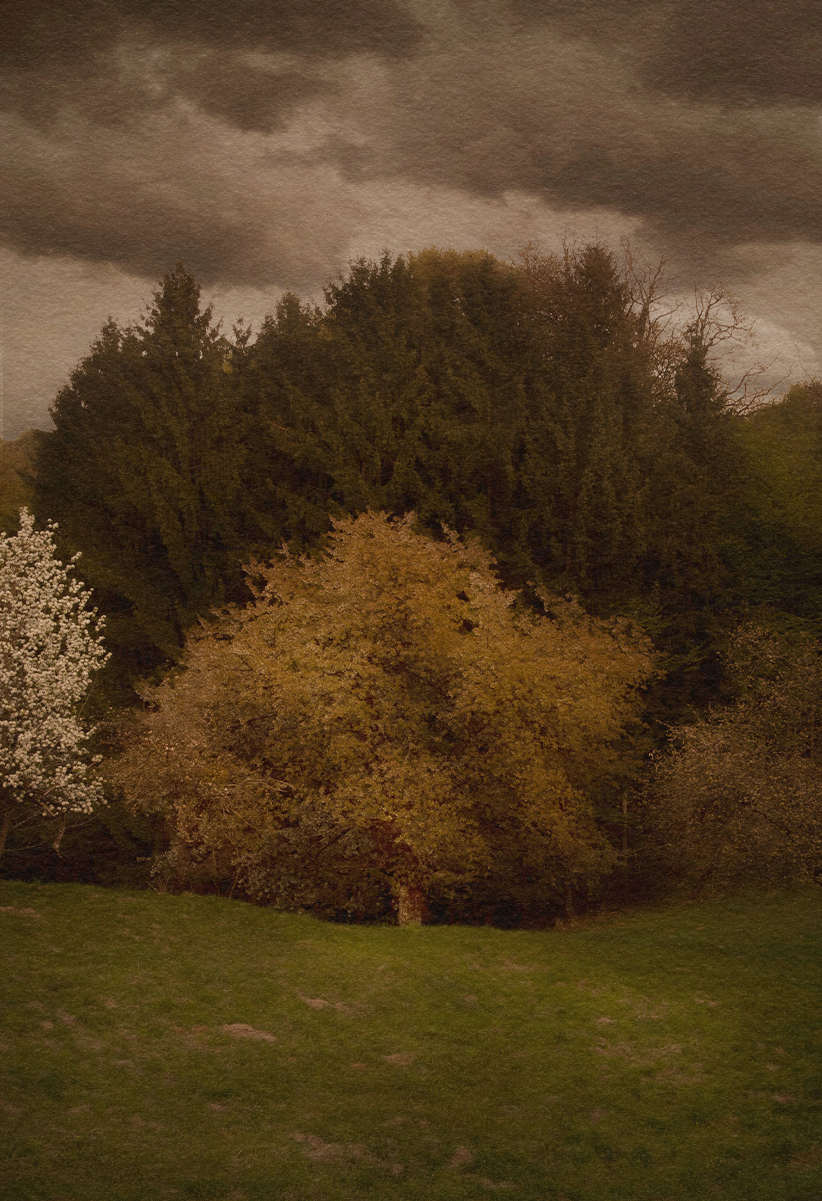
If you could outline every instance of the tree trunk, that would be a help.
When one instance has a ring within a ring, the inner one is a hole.
[[[64,811],[61,816],[59,821],[58,830],[53,845],[53,849],[59,857],[63,857],[60,854],[59,848],[65,833],[67,822],[67,812]]]
[[[0,824],[0,854],[2,854],[10,828],[12,815],[11,806],[3,811],[2,820]]]
[[[398,917],[398,924],[402,926],[423,924],[424,919],[427,915],[428,909],[425,894],[422,888],[416,885],[397,885],[397,893],[399,906]]]
[[[571,884],[566,882],[564,890],[564,899],[566,914],[566,918],[569,924],[572,924],[574,919],[573,897]]]
[[[175,891],[182,892],[186,885],[191,859],[190,850],[187,844],[181,841],[178,845],[175,864],[174,887]]]

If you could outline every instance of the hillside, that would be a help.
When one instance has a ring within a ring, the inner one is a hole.
[[[0,530],[7,531],[16,530],[17,516],[20,506],[32,507],[32,491],[23,478],[23,474],[32,468],[36,432],[30,429],[15,440],[0,440]]]
[[[822,1195],[819,993],[822,904],[818,889],[750,895],[646,910],[548,934],[458,927],[341,926],[213,898],[2,882],[0,904],[5,992],[0,1116],[4,1126],[0,1197],[16,1201],[132,1201],[178,1197],[270,1201],[371,1197],[443,1201],[500,1194],[532,1201],[690,1201],[715,1196],[732,1201],[811,1201]]]

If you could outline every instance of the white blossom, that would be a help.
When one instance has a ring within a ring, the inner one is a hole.
[[[69,575],[79,554],[65,567],[55,556],[52,522],[42,531],[35,531],[33,517],[24,509],[20,510],[20,530],[14,537],[0,532],[0,851],[16,814],[64,815],[69,812],[91,812],[94,801],[102,801],[102,783],[91,776],[87,742],[93,730],[84,726],[79,713],[93,674],[108,658],[100,637],[104,619],[87,606],[91,594]]]

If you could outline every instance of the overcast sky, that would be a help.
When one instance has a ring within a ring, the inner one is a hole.
[[[0,258],[3,268],[4,437],[49,425],[49,403],[110,315],[124,324],[139,317],[164,271],[180,259],[202,280],[203,294],[230,323],[241,315],[257,324],[286,287],[321,301],[323,284],[355,258],[430,247],[482,248],[510,258],[529,240],[556,250],[564,240],[604,239],[617,251],[623,236],[650,262],[665,256],[675,294],[723,281],[754,319],[772,381],[822,375],[822,0],[404,0],[30,0],[3,8],[0,24]]]

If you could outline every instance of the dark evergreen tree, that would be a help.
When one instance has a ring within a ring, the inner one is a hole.
[[[739,419],[732,409],[722,378],[708,361],[708,349],[697,325],[686,329],[674,389],[657,408],[651,450],[647,500],[648,542],[642,565],[644,595],[652,601],[655,611],[645,623],[666,653],[666,705],[691,707],[715,698],[722,686],[721,652],[728,634],[737,623],[744,602],[740,564],[741,545],[734,527],[733,511],[742,479],[742,458],[738,435]]]
[[[518,534],[511,510],[517,483],[515,460],[520,439],[524,372],[528,370],[527,330],[521,319],[522,285],[514,271],[484,252],[462,254],[430,250],[414,256],[353,264],[348,276],[327,287],[325,313],[302,307],[294,296],[284,298],[252,349],[251,387],[259,402],[258,481],[267,491],[287,538],[298,532],[306,540],[321,530],[327,513],[358,512],[369,507],[399,513],[415,508],[422,522],[435,529],[443,521],[460,531],[476,529],[497,549],[517,546]]]
[[[708,362],[707,349],[699,333],[693,328],[686,331],[683,354],[675,374],[675,391],[659,409],[654,446],[654,466],[649,497],[650,543],[644,566],[647,584],[675,603],[680,619],[680,632],[684,637],[695,635],[702,614],[727,600],[734,589],[730,535],[730,513],[732,500],[741,478],[737,433],[738,419],[729,405],[727,392],[717,371]]]
[[[107,636],[135,671],[175,656],[194,614],[222,601],[240,584],[242,549],[238,530],[243,524],[243,438],[238,436],[233,365],[235,350],[213,325],[211,308],[200,310],[199,287],[181,265],[165,276],[144,325],[121,330],[111,321],[51,407],[55,430],[40,435],[36,466],[36,506],[39,517],[57,520],[63,545],[82,552],[80,572],[95,589],[96,602],[109,616]]]
[[[484,252],[456,253],[430,250],[410,259],[412,274],[419,289],[426,320],[420,352],[421,372],[427,388],[418,456],[420,477],[445,511],[431,510],[431,518],[444,518],[461,531],[474,530],[491,546],[505,575],[525,572],[520,466],[523,453],[525,402],[531,365],[531,333],[523,319],[527,300],[522,281],[514,269]]]
[[[245,360],[241,393],[247,418],[246,503],[256,516],[258,552],[261,556],[286,540],[300,550],[313,546],[330,527],[329,514],[337,511],[331,497],[333,482],[333,454],[336,444],[335,423],[327,389],[336,369],[331,346],[323,333],[323,315],[315,306],[303,305],[294,293],[287,293],[278,301],[275,314],[267,317]]]
[[[614,599],[635,594],[646,537],[643,491],[647,475],[646,447],[655,394],[652,356],[629,290],[613,255],[601,245],[589,245],[560,257],[526,258],[523,268],[531,292],[531,315],[538,355],[528,419],[528,447],[524,467],[524,489],[533,505],[528,537],[530,554],[538,570],[548,578],[581,591],[590,598]]]
[[[664,652],[667,681],[654,701],[669,718],[692,703],[701,704],[719,687],[720,648],[742,605],[739,538],[734,532],[733,510],[741,479],[741,447],[737,436],[738,422],[719,374],[711,367],[703,328],[697,322],[660,355],[660,333],[612,254],[603,246],[589,245],[557,257],[525,254],[522,267],[530,292],[539,359],[528,416],[528,450],[523,473],[525,493],[532,503],[528,545],[535,573],[547,583],[576,591],[598,612],[617,610],[638,618]]]

